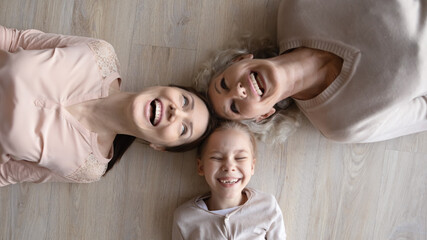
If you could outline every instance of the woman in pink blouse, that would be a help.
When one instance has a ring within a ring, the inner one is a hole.
[[[0,26],[0,186],[23,182],[45,182],[49,181],[82,182],[97,181],[123,154],[135,138],[140,138],[156,150],[183,151],[191,148],[209,133],[212,119],[205,101],[197,93],[185,88],[159,86],[147,88],[137,93],[120,91],[119,62],[112,46],[105,41],[82,37],[43,33],[37,30],[29,30],[21,31]]]

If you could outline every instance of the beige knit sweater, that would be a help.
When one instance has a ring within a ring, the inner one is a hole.
[[[335,81],[323,92],[315,98],[305,101],[296,101],[298,106],[318,130],[327,138],[341,142],[376,142],[427,130],[427,9],[421,1],[393,0],[328,0],[324,1],[300,0],[296,1],[284,0],[280,6],[278,16],[278,40],[281,52],[294,48],[303,46],[331,52],[344,59],[342,71]]]

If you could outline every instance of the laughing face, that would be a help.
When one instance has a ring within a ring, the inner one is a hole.
[[[187,143],[197,140],[206,130],[208,123],[209,113],[205,104],[199,97],[192,93],[182,89],[174,87],[157,86],[145,89],[134,98],[131,108],[131,114],[135,123],[141,134],[143,139],[151,143],[150,146],[160,150],[166,147],[178,146]]]
[[[242,191],[249,182],[251,177],[254,173],[255,161],[252,144],[249,135],[241,130],[233,129],[229,129],[225,130],[218,130],[211,134],[201,155],[201,159],[198,159],[198,171],[199,175],[204,176],[211,190],[213,196],[222,199],[227,199],[238,198],[242,196]]]
[[[241,57],[230,66],[222,73],[214,78],[209,85],[208,94],[210,99],[213,104],[215,112],[220,116],[226,119],[236,120],[249,119],[261,120],[269,116],[275,112],[274,105],[280,101],[279,82],[279,74],[274,65],[266,59],[253,59],[253,56],[249,54]]]

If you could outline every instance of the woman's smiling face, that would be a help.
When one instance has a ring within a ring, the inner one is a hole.
[[[215,77],[209,84],[208,94],[216,113],[220,116],[226,119],[236,120],[249,119],[261,120],[269,116],[274,113],[274,106],[279,100],[280,93],[278,90],[278,74],[276,69],[272,63],[266,59],[253,59],[252,55],[244,55],[227,68],[224,72]]]
[[[196,95],[181,88],[173,87],[158,86],[148,88],[136,96],[132,104],[131,111],[134,121],[139,129],[143,129],[142,133],[143,139],[160,148],[167,147],[177,146],[197,140],[205,131],[208,124],[209,112],[204,102]]]

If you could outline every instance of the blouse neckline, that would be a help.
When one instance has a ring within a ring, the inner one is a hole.
[[[90,137],[90,143],[92,147],[93,153],[98,160],[102,162],[107,163],[111,160],[114,153],[114,148],[112,144],[108,155],[111,157],[106,158],[101,152],[99,148],[98,139],[98,133],[93,132],[88,129],[73,116],[65,107],[94,99],[96,99],[108,97],[109,93],[109,88],[111,84],[114,80],[119,79],[119,89],[121,86],[120,75],[116,72],[110,75],[106,80],[105,78],[102,85],[100,97],[97,92],[89,94],[82,96],[77,99],[71,99],[62,104],[61,108],[61,112],[64,117],[79,131],[86,136]]]

